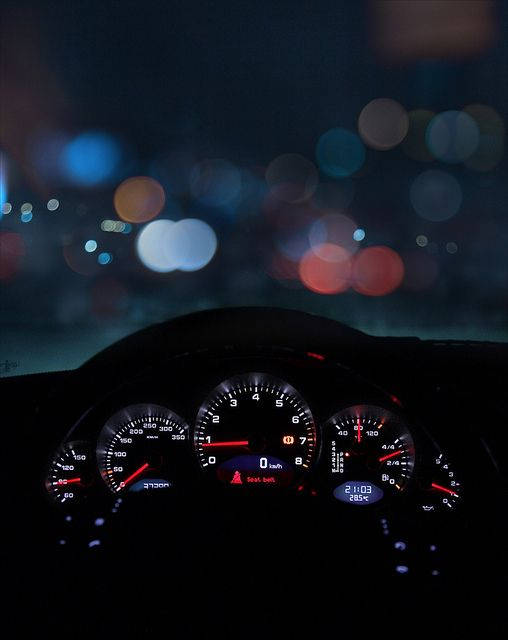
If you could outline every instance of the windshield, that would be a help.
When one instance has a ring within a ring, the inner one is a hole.
[[[508,83],[507,4],[484,1],[291,2],[97,1],[67,3],[19,0],[3,3],[1,27],[1,83],[0,360],[3,375],[72,368],[117,339],[147,325],[195,310],[236,305],[283,306],[328,316],[371,334],[504,341],[508,338],[508,270],[507,163],[504,151]]]

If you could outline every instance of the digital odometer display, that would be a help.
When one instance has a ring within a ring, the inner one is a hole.
[[[194,447],[203,471],[214,473],[222,483],[235,487],[277,487],[289,486],[297,475],[309,469],[314,461],[316,453],[316,428],[310,408],[297,391],[285,381],[262,373],[249,373],[226,380],[212,392],[199,411],[194,434]]]

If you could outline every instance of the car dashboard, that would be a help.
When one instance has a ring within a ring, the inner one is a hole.
[[[43,584],[45,614],[58,628],[63,608],[50,615],[52,597],[73,605],[78,592],[94,624],[111,629],[104,607],[124,603],[130,583],[144,583],[134,589],[141,608],[159,612],[141,620],[128,614],[113,626],[151,635],[160,629],[161,614],[187,611],[199,585],[207,585],[204,620],[181,615],[177,628],[191,634],[206,634],[202,626],[232,638],[239,626],[235,613],[214,620],[216,608],[264,602],[257,619],[274,628],[278,616],[265,592],[276,593],[279,607],[307,584],[314,585],[314,612],[327,609],[316,623],[324,636],[334,625],[329,602],[344,590],[365,595],[365,580],[383,594],[368,607],[414,606],[405,590],[421,589],[429,597],[449,593],[468,601],[462,590],[476,574],[500,580],[505,568],[503,506],[507,494],[502,465],[495,453],[500,442],[485,433],[486,409],[460,383],[461,369],[451,381],[435,358],[422,355],[419,341],[374,339],[322,318],[282,310],[240,309],[197,314],[143,331],[111,347],[62,380],[38,403],[33,421],[36,446],[29,465],[38,470],[25,490],[39,521],[45,523],[37,538],[37,559],[27,554],[39,569],[34,582]],[[76,590],[63,595],[60,580],[46,581],[57,565],[64,575],[78,573]],[[502,425],[504,407],[492,402],[486,423]],[[21,540],[33,539],[33,530],[26,521]],[[341,628],[353,628],[352,617]],[[386,594],[397,593],[396,602]]]

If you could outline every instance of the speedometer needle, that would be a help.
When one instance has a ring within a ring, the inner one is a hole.
[[[401,450],[397,450],[378,459],[378,462],[384,462],[384,461],[399,455],[403,453],[403,451]]]
[[[140,475],[143,471],[149,467],[149,463],[144,463],[141,467],[134,472],[123,481],[119,483],[119,488],[123,488],[134,479]]]
[[[249,446],[249,440],[243,440],[241,441],[227,441],[208,443],[203,443],[202,446],[203,448],[208,447],[234,447]]]

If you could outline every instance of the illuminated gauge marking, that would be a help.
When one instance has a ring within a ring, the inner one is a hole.
[[[87,442],[76,441],[67,443],[61,447],[52,460],[46,477],[45,486],[48,493],[55,501],[64,504],[72,504],[84,498],[91,483],[90,450]]]
[[[163,406],[142,404],[126,407],[111,417],[105,425],[100,436],[97,451],[98,462],[101,475],[112,492],[119,493],[131,489],[135,491],[173,487],[175,468],[183,457],[181,449],[188,444],[188,426],[181,418]]]
[[[198,460],[203,470],[214,474],[224,484],[239,487],[289,486],[296,476],[310,469],[316,457],[316,428],[312,414],[306,402],[294,388],[284,381],[262,373],[249,373],[226,380],[212,392],[199,411],[194,434],[194,445]]]
[[[426,494],[424,503],[427,507],[426,511],[453,511],[462,501],[462,495],[463,491],[461,482],[458,479],[448,460],[441,454],[434,459],[431,473],[431,477],[426,488]]]
[[[333,416],[325,425],[325,434],[328,474],[334,484],[342,486],[347,480],[353,486],[371,486],[370,491],[381,490],[377,495],[396,495],[405,489],[412,476],[415,458],[413,440],[409,431],[400,419],[389,411],[378,407],[367,405],[357,405],[346,409]],[[351,499],[351,503],[365,503],[366,501]]]

